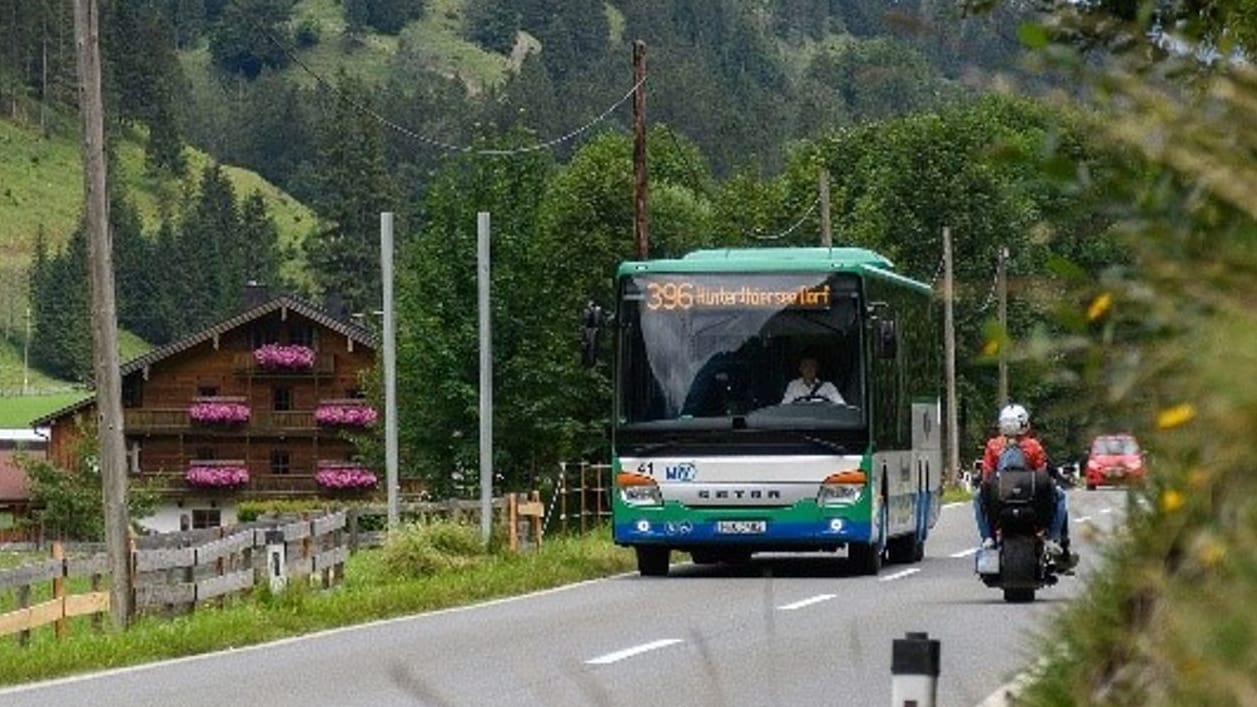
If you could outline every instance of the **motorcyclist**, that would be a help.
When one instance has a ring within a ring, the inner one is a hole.
[[[981,463],[982,485],[988,484],[998,467],[999,459],[1009,445],[1018,445],[1028,468],[1037,471],[1047,471],[1047,455],[1039,441],[1031,436],[1029,416],[1025,408],[1017,404],[1008,404],[1000,411],[998,419],[998,432],[987,441]],[[1055,499],[1052,516],[1047,531],[1046,549],[1056,563],[1065,570],[1071,569],[1076,559],[1070,552],[1070,542],[1068,533],[1067,496],[1058,483],[1052,483]],[[983,548],[993,548],[995,543],[992,529],[987,515],[982,491],[974,495],[974,507],[975,517]]]

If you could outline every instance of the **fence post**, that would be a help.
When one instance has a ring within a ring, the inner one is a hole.
[[[65,581],[64,546],[58,541],[52,544],[51,553],[52,558],[61,562],[57,575],[52,579],[52,590],[53,600],[60,602],[59,616],[55,622],[54,627],[55,636],[59,641],[65,637],[67,625],[65,614]]]
[[[935,707],[937,695],[937,683],[940,659],[940,642],[936,639],[929,639],[927,632],[909,632],[904,639],[894,639],[892,646],[892,707]]]
[[[531,517],[531,526],[533,534],[533,539],[538,550],[540,550],[542,545],[544,527],[543,522],[544,512],[540,515],[534,513]],[[530,499],[533,503],[535,508],[543,508],[540,492],[535,490],[530,493]]]
[[[226,558],[220,555],[215,562],[215,568],[216,576],[221,577],[225,575],[226,565]],[[220,594],[217,598],[217,608],[222,609],[225,605],[226,595]],[[225,534],[224,529],[221,525],[216,532],[216,536],[218,540],[222,540]],[[195,581],[195,575],[191,578]]]
[[[518,503],[516,494],[512,492],[505,493],[506,511],[506,517],[508,529],[508,547],[513,552],[518,551],[519,547],[518,528]]]
[[[278,593],[284,589],[287,583],[286,568],[286,546],[282,529],[267,530],[265,536],[267,550],[266,559],[267,572],[269,580],[269,586],[272,593]]]
[[[560,517],[562,533],[567,535],[567,465],[565,461],[560,464],[560,477],[557,492],[560,497]]]
[[[17,587],[17,608],[22,609],[26,609],[30,607],[30,583]],[[18,640],[20,646],[24,648],[29,645],[31,633],[30,628],[19,631]]]
[[[580,464],[580,483],[579,487],[580,499],[580,531],[583,536],[586,532],[586,525],[587,503],[586,497],[587,491],[587,472],[588,466],[587,462],[582,461]]]
[[[351,554],[356,554],[359,546],[359,516],[357,507],[350,507],[347,511],[347,521],[349,537],[349,550]]]

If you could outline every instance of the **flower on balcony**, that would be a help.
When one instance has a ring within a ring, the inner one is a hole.
[[[206,398],[195,398],[188,411],[190,419],[196,422],[227,424],[247,422],[250,418],[250,408],[245,403],[230,399]]]
[[[303,370],[313,368],[315,361],[315,352],[310,347],[299,345],[266,344],[254,350],[253,354],[255,360],[261,368],[273,370]]]
[[[319,468],[315,475],[316,483],[322,488],[328,490],[360,490],[375,487],[379,481],[376,475],[357,462],[319,462]]]
[[[346,401],[325,401],[320,403],[314,414],[315,421],[319,424],[333,426],[342,426],[365,427],[375,422],[378,416],[374,408],[360,401],[348,400]]]
[[[207,488],[232,488],[242,486],[249,482],[249,473],[246,467],[230,465],[208,465],[192,464],[185,473],[185,481],[192,486]]]

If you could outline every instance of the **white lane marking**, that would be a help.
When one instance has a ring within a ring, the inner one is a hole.
[[[879,581],[884,582],[892,581],[906,577],[916,573],[920,572],[920,568],[910,568],[885,576],[879,577]]]
[[[942,505],[942,509],[946,509],[970,505],[970,502],[960,501],[962,502],[955,502],[947,503]]]
[[[788,611],[796,610],[808,606],[835,598],[836,594],[822,594],[805,599],[777,607],[779,610]]]
[[[1083,523],[1088,522],[1092,520],[1091,516],[1083,516],[1076,519],[1075,520],[1076,523]]]
[[[1110,508],[1104,508],[1100,510],[1101,515],[1102,514],[1108,514],[1112,513],[1112,509]]]
[[[962,558],[967,557],[973,555],[977,552],[979,548],[975,547],[953,553],[948,557],[955,558]]]
[[[604,665],[613,663],[647,652],[682,642],[682,639],[663,639],[606,654],[586,661],[587,664],[596,665]]]

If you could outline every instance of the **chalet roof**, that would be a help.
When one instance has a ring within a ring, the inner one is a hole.
[[[378,348],[378,338],[371,332],[362,326],[335,318],[326,311],[301,298],[289,295],[280,295],[191,335],[154,349],[121,365],[120,372],[123,377],[174,355],[192,348],[215,337],[274,312],[287,309],[348,337],[358,344],[374,349]],[[31,422],[32,427],[46,426],[54,420],[93,404],[95,400],[95,395],[45,415]]]

